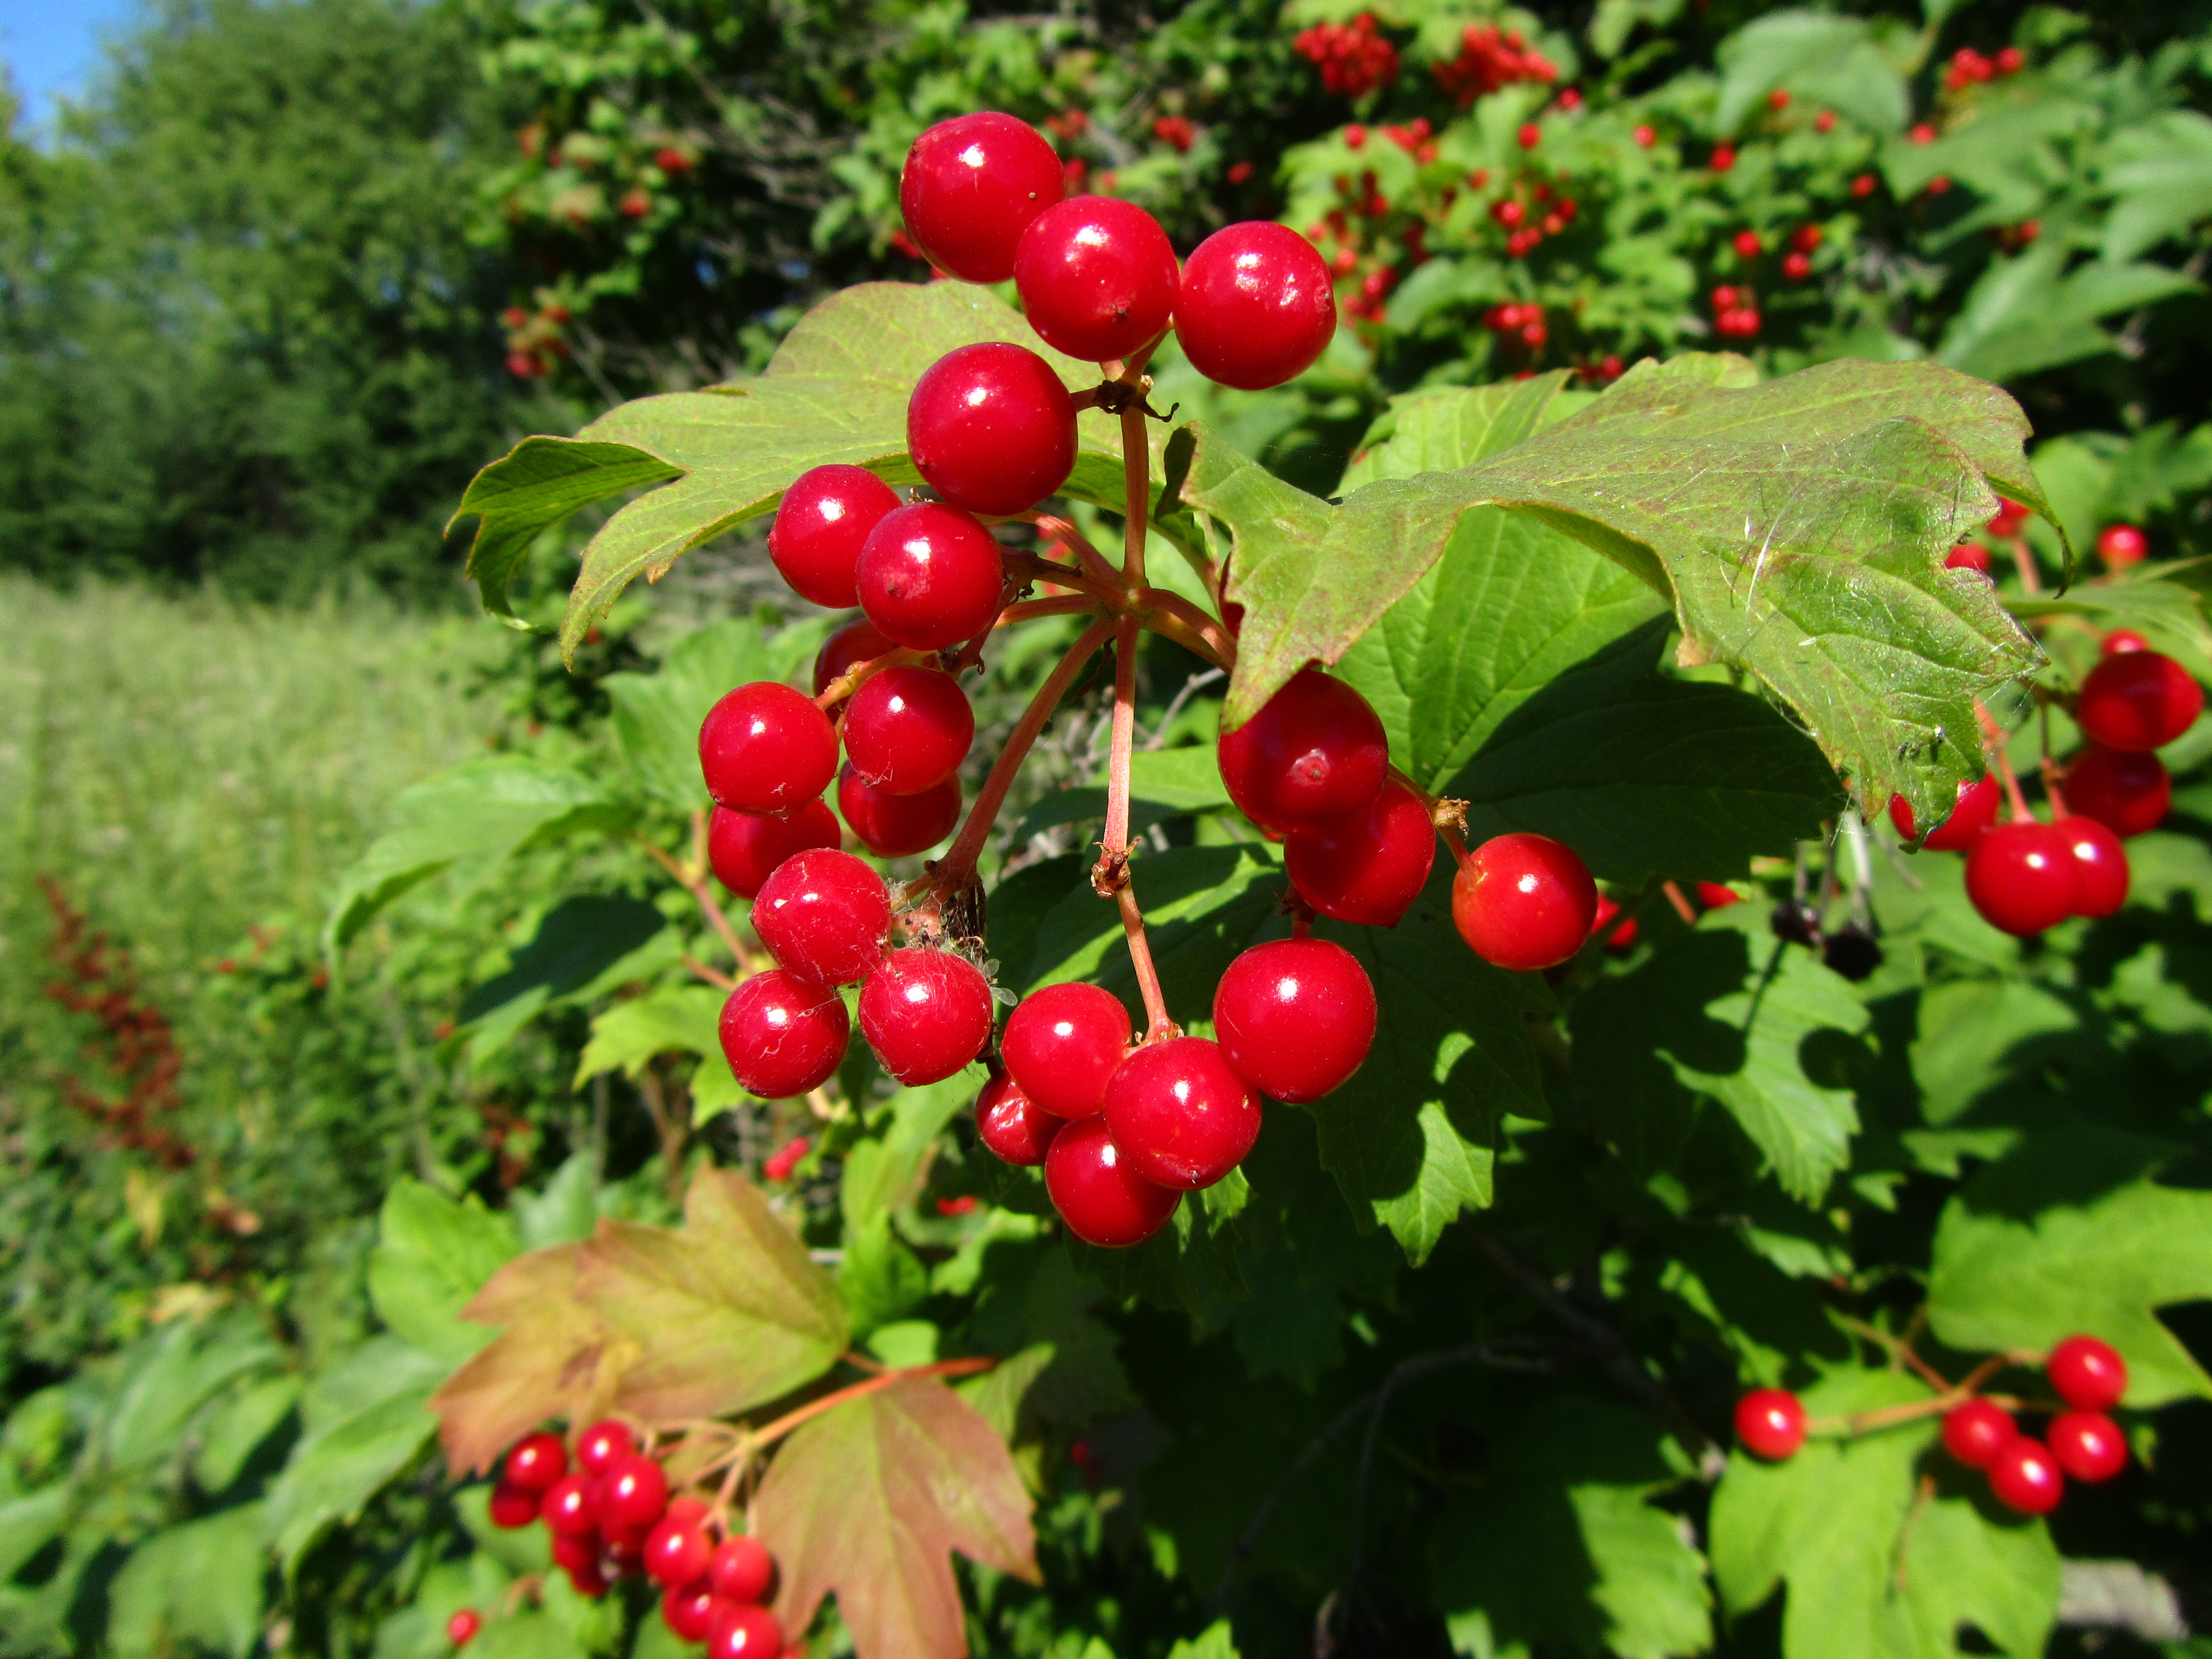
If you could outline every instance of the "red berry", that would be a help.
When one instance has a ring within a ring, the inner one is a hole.
[[[1103,1117],[1114,1144],[1135,1173],[1159,1186],[1199,1189],[1213,1185],[1240,1164],[1258,1135],[1261,1117],[1261,1101],[1247,1081],[1232,1068],[1218,1043],[1186,1036],[1140,1047],[1115,1071],[1107,1086]]]
[[[2086,1483],[2097,1483],[2113,1479],[2125,1468],[2129,1454],[2125,1438],[2116,1422],[2100,1413],[2072,1412],[2059,1415],[2051,1422],[2045,1435],[2051,1455],[2067,1476]]]
[[[1711,154],[1709,164],[1711,170],[1719,173],[1725,173],[1732,170],[1736,160],[1735,152],[1732,147],[1723,145],[1716,148]]]
[[[2165,766],[2155,753],[2130,753],[2088,744],[2075,756],[2063,775],[2063,793],[2069,811],[2102,823],[2124,839],[2155,828],[2166,816],[2171,799],[2171,780]]]
[[[1330,275],[1316,250],[1293,229],[1270,222],[1255,221],[1230,225],[1201,242],[1184,264],[1175,312],[1176,334],[1192,365],[1210,380],[1245,390],[1261,390],[1285,383],[1311,365],[1328,346],[1336,326],[1336,308]]]
[[[1783,1461],[1796,1454],[1806,1438],[1806,1417],[1802,1401],[1789,1390],[1771,1388],[1752,1390],[1738,1401],[1734,1416],[1737,1438],[1753,1455],[1768,1461]]]
[[[1596,911],[1596,887],[1585,865],[1571,849],[1548,837],[1524,832],[1497,836],[1475,849],[1455,878],[1452,899],[1453,918],[1460,934],[1479,957],[1517,972],[1547,968],[1571,957],[1589,935]]]
[[[1141,208],[1112,197],[1088,196],[1062,202],[1042,213],[1024,232],[1017,252],[1015,281],[1029,323],[1047,343],[1072,356],[1095,362],[1125,358],[1165,332],[1176,297],[1179,273],[1173,249],[1158,222]]]
[[[871,972],[881,955],[890,923],[890,896],[883,877],[863,860],[835,848],[817,848],[797,854],[778,866],[762,888],[750,915],[755,932],[781,968],[801,979],[830,986],[855,982]]]
[[[465,1646],[475,1638],[481,1627],[482,1618],[474,1609],[464,1608],[454,1613],[446,1623],[446,1633],[448,1642],[456,1648]]]
[[[791,687],[773,682],[758,682],[737,688],[722,697],[704,718],[699,737],[700,762],[708,793],[716,803],[730,810],[762,813],[793,812],[820,796],[836,771],[837,738],[826,715],[809,698]]]
[[[666,1507],[668,1488],[665,1473],[658,1461],[644,1454],[632,1453],[613,1459],[600,1480],[599,1505],[605,1529],[611,1533],[641,1533],[651,1528],[661,1516]]]
[[[1022,1000],[1007,1020],[1000,1047],[1006,1066],[1021,1091],[1038,1109],[1065,1119],[1088,1116],[1103,1110],[1108,1082],[1122,1063],[1133,1036],[1131,1017],[1119,999],[1100,987],[1085,983],[1066,983],[1044,987]]]
[[[1975,570],[1984,575],[1990,574],[1991,568],[1990,556],[1987,547],[1978,542],[1970,542],[1954,546],[1945,557],[1944,567],[1948,568],[1965,568]]]
[[[767,1593],[774,1577],[774,1561],[769,1551],[751,1534],[739,1534],[726,1538],[714,1550],[708,1571],[708,1582],[715,1595],[727,1603],[740,1604],[759,1602]]]
[[[1985,774],[1981,779],[1958,783],[1952,812],[1930,831],[1923,846],[1928,850],[1942,852],[1965,852],[1977,843],[1993,824],[2001,802],[2001,788],[1994,775]],[[1908,842],[1913,839],[1917,822],[1910,805],[1902,795],[1892,796],[1888,815],[1899,835]]]
[[[1026,1167],[1042,1165],[1054,1139],[1067,1121],[1042,1110],[1028,1099],[1011,1076],[1000,1074],[988,1082],[977,1099],[975,1109],[979,1135],[985,1146],[1005,1163]]]
[[[1698,881],[1694,884],[1698,902],[1706,909],[1723,908],[1743,902],[1742,896],[1732,888],[1722,884],[1707,881]]]
[[[930,1083],[951,1076],[976,1057],[990,1032],[995,1008],[988,983],[975,965],[951,951],[912,945],[887,952],[863,984],[858,1003],[861,1031],[888,1073],[908,1087]]]
[[[2077,1335],[2063,1340],[2052,1351],[2046,1363],[2046,1373],[2054,1389],[2066,1404],[2078,1413],[2106,1412],[2121,1401],[2126,1390],[2129,1372],[2124,1361],[2114,1348],[2093,1336]]]
[[[799,477],[786,491],[766,540],[772,560],[783,578],[799,596],[817,605],[842,609],[857,605],[854,571],[863,544],[878,521],[901,504],[897,494],[873,473],[861,467],[836,464],[816,467]]]
[[[884,636],[872,623],[864,619],[849,623],[830,635],[817,654],[812,672],[813,695],[819,696],[832,682],[860,663],[871,660],[896,648],[895,642]]]
[[[1387,739],[1381,721],[1362,696],[1349,684],[1310,666],[1295,674],[1251,719],[1219,738],[1219,767],[1230,797],[1247,816],[1265,827],[1283,830],[1360,811],[1376,799],[1389,766]]]
[[[1376,1000],[1370,977],[1352,953],[1334,943],[1310,938],[1272,941],[1248,949],[1231,963],[1218,987],[1213,1005],[1214,1030],[1223,1054],[1235,1072],[1268,1097],[1297,1104],[1317,1101],[1346,1082],[1364,1060],[1374,1039],[1377,1019]]]
[[[1763,245],[1758,232],[1745,230],[1736,234],[1733,240],[1734,248],[1740,257],[1747,259],[1758,257],[1763,252]]]
[[[728,999],[719,1019],[720,1041],[736,1080],[751,1094],[769,1100],[806,1094],[834,1075],[844,1054],[849,1036],[849,1019],[843,1002],[834,991],[779,969],[757,974],[739,985]]]
[[[2141,529],[2130,525],[2120,524],[2107,527],[2100,536],[2096,546],[2100,557],[2108,568],[2118,570],[2142,562],[2148,554],[2148,538]]]
[[[1633,142],[1641,148],[1650,148],[1656,142],[1656,129],[1647,125],[1639,125],[1632,130],[1632,136]]]
[[[2072,816],[2060,821],[2058,826],[2064,833],[2073,853],[2078,884],[2074,913],[2083,917],[2102,918],[2121,908],[2128,895],[2130,873],[2127,856],[2116,833],[2102,823],[2085,816]]]
[[[702,1643],[710,1632],[713,1615],[719,1604],[708,1586],[702,1581],[678,1587],[672,1586],[664,1591],[661,1604],[663,1620],[671,1632],[685,1643]]]
[[[985,111],[939,123],[924,132],[909,149],[902,174],[900,200],[907,233],[933,264],[954,276],[977,283],[1000,283],[1013,275],[1018,238],[1037,215],[1060,200],[1065,189],[1062,166],[1051,144],[1032,127],[1010,115]]]
[[[1021,512],[1058,491],[1073,469],[1077,446],[1077,413],[1072,397],[1051,365],[1036,353],[1012,342],[986,342],[957,348],[933,362],[915,384],[908,408],[907,433],[911,459],[927,483],[949,503],[969,512],[1000,515]],[[868,556],[864,553],[861,592],[866,605]],[[900,635],[871,609],[869,615],[895,639]]]
[[[541,1493],[568,1471],[568,1455],[561,1437],[546,1431],[526,1436],[507,1453],[503,1468],[504,1482],[524,1491]]]
[[[1601,892],[1593,921],[1592,934],[1606,933],[1605,948],[1614,954],[1623,954],[1632,949],[1639,933],[1639,925],[1636,918],[1632,916],[1607,932],[1607,927],[1620,913],[1620,905],[1608,896]]]
[[[1047,1190],[1055,1208],[1073,1234],[1096,1247],[1112,1249],[1133,1247],[1156,1233],[1173,1214],[1181,1194],[1144,1179],[1118,1150],[1102,1115],[1070,1121],[1054,1139],[1045,1161]]]
[[[951,676],[935,668],[899,664],[875,673],[857,690],[848,704],[843,723],[844,738],[854,771],[865,783],[891,795],[913,795],[933,789],[955,775],[971,746],[975,733],[974,713],[963,691]]]
[[[1815,117],[1814,126],[1816,132],[1825,134],[1833,130],[1836,121],[1836,116],[1832,111],[1822,111]]]
[[[1533,149],[1540,145],[1542,137],[1541,129],[1536,123],[1523,123],[1519,128],[1516,136],[1519,146],[1524,149]]]
[[[710,817],[708,844],[709,865],[718,880],[734,895],[754,899],[774,871],[793,854],[812,848],[836,848],[842,837],[836,818],[824,802],[817,799],[787,817],[775,817],[714,808]]]
[[[1784,256],[1782,269],[1786,278],[1792,281],[1803,281],[1811,275],[1812,267],[1809,257],[1800,252],[1793,252]]]
[[[707,1659],[781,1659],[782,1633],[777,1620],[765,1607],[750,1604],[730,1604],[723,1607],[714,1613],[707,1644]]]
[[[596,1561],[585,1565],[569,1568],[566,1574],[574,1590],[580,1595],[591,1600],[602,1599],[606,1594],[611,1585]]]
[[[1860,174],[1852,179],[1850,186],[1851,194],[1857,198],[1870,196],[1879,185],[1875,174]]]
[[[588,1474],[580,1471],[561,1477],[544,1494],[540,1505],[540,1515],[551,1532],[574,1539],[595,1534],[599,1525],[595,1480]]]
[[[857,837],[878,857],[890,859],[918,854],[942,842],[958,821],[963,797],[957,774],[928,790],[908,795],[892,795],[862,781],[849,763],[841,771],[838,787],[838,808]]]
[[[1978,1398],[1966,1401],[1945,1413],[1941,1428],[1945,1449],[1957,1461],[1970,1468],[1986,1469],[2019,1431],[2011,1413],[1988,1400]]]
[[[530,1526],[538,1519],[542,1494],[515,1485],[510,1480],[501,1480],[495,1486],[489,1501],[489,1516],[494,1525],[503,1529],[518,1529]]]
[[[2057,826],[2029,820],[1994,825],[1967,854],[1965,874],[1967,896],[1983,918],[2003,932],[2022,937],[2040,933],[2074,914],[2079,893],[2079,877],[2069,837]]]
[[[2100,655],[2108,656],[2150,649],[2148,638],[2136,630],[2122,629],[2112,631],[2104,636],[2100,647]]]
[[[1291,828],[1285,836],[1285,869],[1299,896],[1322,915],[1343,921],[1394,927],[1421,891],[1434,864],[1436,834],[1428,808],[1410,786],[1388,776],[1373,800],[1364,809]]]
[[[2192,725],[2203,708],[2203,690],[2175,660],[2154,651],[2137,651],[2104,658],[2085,679],[2078,697],[2076,718],[2082,730],[2093,740],[2108,748],[2138,753],[2156,749],[2177,738]]]
[[[1990,1491],[2000,1502],[2021,1514],[2045,1515],[2057,1506],[2063,1492],[2063,1477],[2048,1447],[2031,1436],[2019,1435],[2007,1444],[1987,1468]]]
[[[2019,47],[2008,46],[2001,49],[1996,55],[1994,64],[1996,71],[2002,76],[2017,72],[2024,64],[2024,54]]]
[[[636,1437],[628,1425],[615,1419],[602,1419],[587,1426],[578,1441],[575,1462],[580,1471],[595,1478],[605,1475],[617,1460],[637,1451]]]
[[[554,1564],[571,1572],[596,1570],[601,1556],[602,1543],[597,1530],[580,1534],[553,1534],[550,1542],[550,1554]]]
[[[1509,230],[1516,229],[1522,226],[1527,216],[1527,211],[1523,204],[1508,198],[1494,204],[1491,210],[1492,218],[1502,227]]]
[[[883,636],[900,645],[932,651],[963,642],[988,629],[998,613],[1005,586],[1003,548],[970,514],[940,503],[924,502],[897,508],[878,523],[860,555],[857,579],[860,605]]]
[[[692,1583],[706,1572],[714,1548],[702,1524],[696,1518],[681,1518],[672,1510],[653,1527],[647,1540],[642,1565],[651,1578],[672,1589]]]
[[[1820,224],[1808,223],[1798,227],[1790,235],[1790,244],[1796,251],[1809,253],[1822,245],[1825,233]]]

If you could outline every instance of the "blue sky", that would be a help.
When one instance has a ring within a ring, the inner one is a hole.
[[[98,62],[100,34],[128,19],[132,9],[131,0],[0,0],[0,63],[4,63],[12,88],[24,103],[23,118],[31,125],[42,125],[52,112],[55,95],[78,93]]]

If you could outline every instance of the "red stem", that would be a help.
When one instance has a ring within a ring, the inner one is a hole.
[[[774,1443],[809,1420],[851,1401],[882,1390],[908,1378],[971,1375],[993,1370],[999,1362],[994,1356],[979,1356],[882,1372],[803,1405],[768,1424],[747,1438],[748,1450],[757,1450]]]

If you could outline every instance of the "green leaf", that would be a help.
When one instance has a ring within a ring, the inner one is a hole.
[[[544,1009],[564,1001],[589,1000],[660,965],[657,960],[636,961],[663,931],[667,920],[654,905],[629,894],[577,895],[562,900],[542,918],[532,939],[511,956],[508,969],[471,991],[458,1012],[458,1023],[474,1030],[471,1057],[481,1064]],[[659,954],[673,954],[668,945]]]
[[[1224,809],[1229,805],[1226,789],[1220,777],[1215,744],[1203,744],[1163,750],[1138,750],[1131,755],[1131,835],[1140,836],[1153,824],[1176,817]],[[1107,787],[1103,778],[1092,784],[1059,791],[1041,799],[1024,814],[1015,832],[1017,842],[1038,831],[1060,824],[1103,818],[1107,807]]]
[[[1910,109],[1905,80],[1877,45],[1866,19],[1791,9],[1759,17],[1722,43],[1717,53],[1723,73],[1713,128],[1723,137],[1739,131],[1746,116],[1773,90],[1783,89],[1809,103],[1838,111],[1873,133],[1892,133],[1903,127]]]
[[[499,1267],[519,1252],[520,1243],[510,1217],[488,1210],[472,1192],[458,1202],[411,1177],[402,1175],[388,1192],[380,1215],[378,1243],[369,1255],[368,1285],[379,1316],[395,1334],[417,1349],[450,1366],[466,1359],[490,1339],[483,1327],[463,1322],[459,1315]]]
[[[240,1505],[160,1532],[131,1554],[109,1590],[108,1647],[130,1659],[198,1648],[242,1658],[259,1640],[266,1558],[260,1546],[261,1504]]]
[[[2015,615],[2028,620],[2062,615],[2087,618],[2101,632],[2126,627],[2142,633],[2153,648],[2178,659],[2194,678],[2212,680],[2212,627],[2198,592],[2180,581],[2149,578],[2084,585],[2059,598],[2013,599],[2008,605]]]
[[[727,996],[711,987],[692,984],[659,986],[645,996],[617,1003],[595,1018],[574,1081],[578,1088],[592,1077],[617,1070],[635,1078],[654,1056],[672,1051],[704,1055],[709,1066],[723,1065],[718,1032],[720,1013]]]
[[[283,1358],[257,1319],[236,1311],[200,1326],[178,1321],[148,1335],[127,1351],[126,1367],[100,1429],[104,1462],[112,1470],[131,1470],[173,1457],[187,1424],[202,1407],[240,1378],[280,1367]]]
[[[447,534],[462,518],[477,515],[481,522],[467,560],[465,574],[477,584],[484,610],[510,622],[516,620],[508,596],[508,586],[541,533],[580,508],[600,499],[680,477],[683,468],[624,444],[527,437],[506,458],[483,469],[471,482],[447,527]]]
[[[60,1481],[0,1504],[0,1584],[4,1584],[68,1525],[79,1495],[73,1482]]]
[[[1150,946],[1170,1006],[1187,1021],[1204,1017],[1221,974],[1279,903],[1283,878],[1269,855],[1255,843],[1234,846],[1181,847],[1140,854],[1133,864],[1133,880],[1144,909]],[[1141,1007],[1117,909],[1081,883],[1066,890],[1040,923],[1028,972],[1010,959],[1001,963],[1007,982],[1025,992],[1047,984],[1087,978],[1118,994],[1136,1017]]]
[[[426,1407],[447,1366],[394,1335],[373,1339],[310,1383],[301,1401],[304,1432],[270,1491],[261,1530],[289,1575],[307,1549],[331,1526],[354,1522],[375,1495],[419,1456],[436,1425]]]
[[[2115,132],[2102,149],[2100,173],[2104,186],[2117,192],[2105,221],[2100,258],[2108,264],[2122,264],[2183,233],[2212,212],[2212,118],[2194,109],[2171,109]]]
[[[304,1380],[295,1374],[262,1378],[246,1386],[210,1415],[199,1431],[199,1445],[193,1459],[193,1477],[204,1491],[222,1494],[237,1480],[252,1457],[291,1414],[301,1396]]]
[[[649,794],[687,811],[708,805],[698,759],[699,728],[715,702],[737,685],[763,680],[783,682],[817,649],[827,623],[820,621],[797,623],[770,636],[764,619],[737,616],[688,633],[670,647],[659,671],[653,674],[617,673],[603,681],[613,703],[613,727],[625,759]]]
[[[1993,263],[1971,290],[1946,331],[1936,354],[1942,362],[1965,373],[1992,379],[2012,379],[2119,349],[2097,324],[2102,319],[2202,288],[2185,274],[2154,264],[2089,264],[2065,270],[2069,249],[2057,240]]]
[[[1963,1352],[2047,1349],[2069,1334],[2089,1333],[2117,1347],[2130,1368],[2127,1404],[2142,1409],[2186,1398],[2212,1397],[2212,1379],[2155,1314],[2160,1307],[2212,1298],[2212,1192],[2158,1185],[2154,1177],[2182,1149],[2116,1130],[2087,1127],[2048,1129],[2026,1139],[2002,1160],[1984,1168],[1948,1200],[1936,1231],[1929,1295],[1931,1325],[1942,1341]]]
[[[1167,1659],[1240,1659],[1239,1652],[1235,1644],[1231,1624],[1226,1619],[1216,1621],[1197,1638],[1176,1641]]]

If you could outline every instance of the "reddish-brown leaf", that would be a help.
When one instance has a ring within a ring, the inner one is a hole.
[[[1029,1500],[1008,1449],[982,1416],[936,1377],[909,1378],[840,1406],[793,1432],[772,1462],[757,1496],[753,1516],[758,1534],[777,1559],[781,1583],[775,1611],[787,1632],[804,1631],[825,1595],[835,1595],[860,1659],[963,1659],[967,1653],[964,1616],[949,1555],[954,1550],[999,1571],[1037,1583]]]

